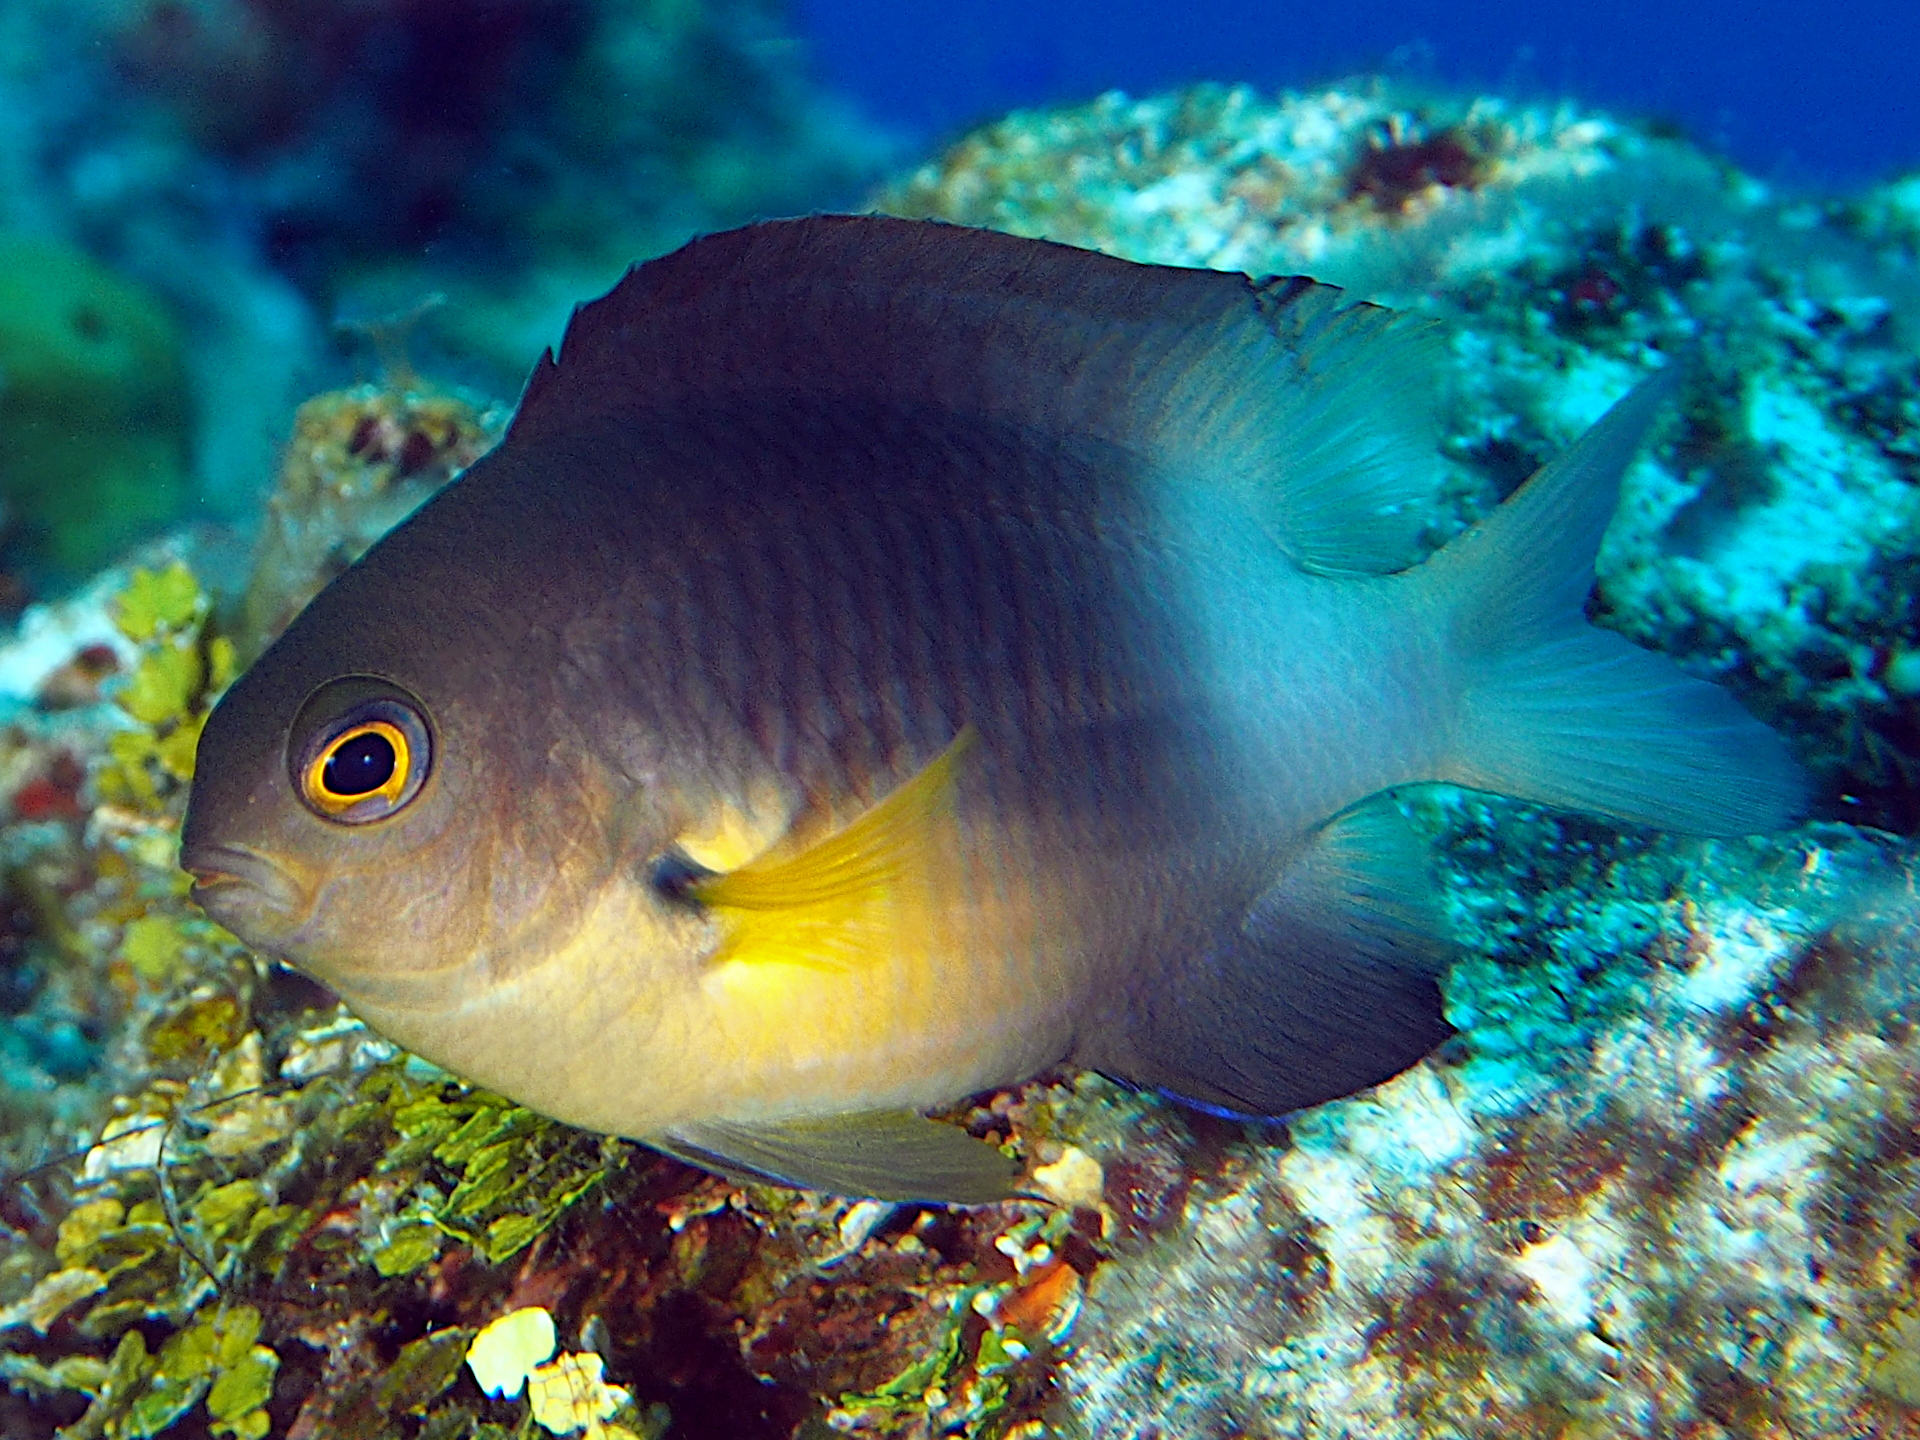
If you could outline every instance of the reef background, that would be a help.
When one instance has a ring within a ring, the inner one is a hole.
[[[11,620],[0,652],[0,1432],[10,1436],[943,1436],[1920,1436],[1920,1038],[1914,1034],[1920,662],[1920,174],[1814,199],[1766,184],[1663,126],[1587,109],[1373,77],[1277,95],[1220,84],[1015,113],[918,155],[823,91],[767,6],[570,0],[24,0],[0,13],[0,557]],[[1464,944],[1446,991],[1458,1039],[1402,1079],[1278,1126],[1215,1122],[1075,1074],[976,1099],[953,1118],[1016,1149],[1050,1201],[949,1213],[734,1186],[631,1145],[568,1131],[400,1054],[197,915],[173,860],[199,723],[219,690],[333,573],[496,439],[526,366],[576,302],[691,233],[763,214],[862,204],[1090,245],[1143,261],[1315,275],[1441,327],[1440,454],[1424,543],[1443,545],[1593,421],[1658,355],[1691,357],[1696,376],[1629,483],[1601,562],[1593,616],[1725,683],[1787,735],[1821,786],[1812,822],[1752,843],[1683,841],[1441,787],[1407,793]]]
[[[1174,9],[1156,0],[952,0],[940,5],[877,5],[868,0],[794,0],[795,20],[814,45],[822,75],[877,119],[919,134],[947,138],[1005,112],[1118,89],[1144,95],[1207,81],[1304,90],[1353,73],[1384,73],[1445,88],[1498,92],[1514,100],[1576,95],[1613,111],[1659,116],[1766,179],[1849,189],[1913,164],[1920,139],[1912,99],[1911,57],[1920,47],[1920,12],[1903,0],[1860,0],[1818,15],[1783,0],[1696,0],[1692,4],[1524,5],[1505,0],[1376,0],[1364,6],[1276,6],[1263,0],[1193,0]]]

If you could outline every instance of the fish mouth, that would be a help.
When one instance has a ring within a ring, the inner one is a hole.
[[[305,918],[307,891],[280,862],[242,845],[220,844],[194,847],[182,854],[179,866],[194,878],[190,896],[208,915],[244,939],[284,934]]]

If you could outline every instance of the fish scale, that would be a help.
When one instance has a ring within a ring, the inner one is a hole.
[[[921,762],[969,718],[1018,743],[1022,737],[1071,731],[1086,720],[1142,707],[1140,680],[1126,681],[1127,669],[1151,676],[1153,662],[1119,658],[1116,640],[1090,638],[1103,623],[1123,637],[1150,627],[1116,612],[1131,602],[1060,604],[1057,595],[1097,596],[1150,588],[1145,580],[1115,573],[1116,552],[1069,546],[1060,523],[1039,525],[1001,505],[962,514],[883,501],[877,513],[842,509],[838,497],[770,494],[757,480],[717,481],[711,502],[680,522],[700,532],[710,511],[753,515],[736,553],[699,562],[687,607],[689,638],[723,628],[727,642],[700,650],[703,670],[724,682],[718,703],[747,710],[758,746],[800,774],[823,768],[831,785],[873,784],[876,759],[884,765],[904,750],[909,763]],[[673,658],[635,655],[635,668],[664,682]],[[892,689],[914,697],[911,708],[874,704]],[[1119,689],[1121,699],[1096,709],[1084,697]],[[830,737],[842,737],[858,752],[833,756]],[[827,746],[820,757],[806,754],[810,742]],[[881,618],[880,643],[867,643]],[[1042,579],[1021,589],[1022,576]]]

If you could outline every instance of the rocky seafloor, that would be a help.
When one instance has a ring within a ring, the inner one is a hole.
[[[252,562],[221,532],[178,530],[21,621],[0,655],[4,1006],[0,1220],[0,1431],[10,1436],[821,1436],[1790,1437],[1920,1436],[1920,906],[1912,841],[1920,750],[1920,181],[1832,201],[1782,196],[1677,137],[1586,110],[1430,93],[1373,80],[1285,97],[1217,87],[1007,117],[884,187],[875,207],[1043,235],[1142,260],[1311,275],[1432,317],[1444,335],[1429,545],[1444,543],[1571,440],[1661,354],[1690,358],[1696,375],[1629,483],[1600,565],[1595,617],[1725,683],[1785,734],[1819,781],[1817,817],[1791,833],[1736,842],[1673,838],[1438,786],[1400,797],[1430,843],[1463,946],[1445,987],[1456,1039],[1389,1085],[1270,1126],[1205,1118],[1086,1075],[1053,1075],[960,1108],[954,1120],[1013,1145],[1050,1201],[945,1211],[736,1186],[628,1144],[566,1130],[391,1050],[305,982],[263,964],[191,909],[172,857],[198,723],[223,681],[338,565],[498,433],[499,404],[406,375],[313,397],[290,428]]]

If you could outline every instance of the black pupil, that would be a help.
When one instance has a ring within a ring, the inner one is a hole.
[[[338,745],[325,761],[322,782],[329,793],[339,796],[360,796],[379,791],[394,775],[397,759],[392,743],[378,732],[368,732],[353,737]]]

